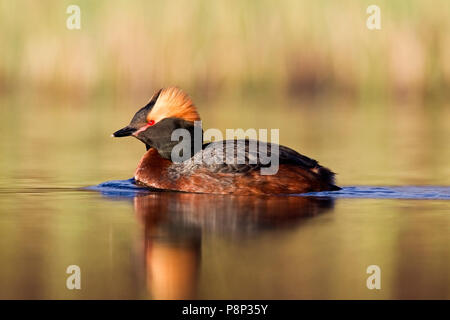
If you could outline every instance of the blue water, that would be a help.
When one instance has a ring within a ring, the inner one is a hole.
[[[379,198],[386,199],[422,199],[445,200],[450,200],[450,186],[343,186],[341,191],[325,192],[316,192],[301,194],[297,196],[311,196],[320,197],[343,198],[364,198],[375,199]],[[136,185],[133,178],[126,180],[118,180],[108,181],[95,186],[87,187],[86,189],[100,192],[106,196],[115,197],[133,197],[139,194],[147,194],[156,191],[145,187]]]
[[[155,191],[145,187],[136,185],[134,178],[126,180],[115,180],[104,182],[98,185],[94,186],[87,187],[84,189],[91,190],[100,192],[104,195],[114,197],[114,196],[119,197],[133,197],[137,195],[144,194],[148,194]]]
[[[304,194],[303,195],[322,197],[345,198],[372,198],[395,199],[422,199],[445,200],[450,200],[450,187],[446,186],[345,186],[340,191],[326,192],[316,192]]]

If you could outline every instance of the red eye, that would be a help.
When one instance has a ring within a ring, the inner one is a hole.
[[[149,126],[151,126],[155,124],[155,121],[153,120],[149,120],[148,123]]]

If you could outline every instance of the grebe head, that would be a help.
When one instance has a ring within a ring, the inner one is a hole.
[[[145,143],[148,150],[151,146],[157,149],[165,158],[174,145],[179,142],[171,141],[171,137],[173,130],[180,128],[186,129],[190,131],[192,137],[194,130],[194,121],[199,121],[200,118],[192,101],[187,94],[180,89],[175,87],[166,88],[158,90],[152,97],[147,105],[141,108],[133,117],[129,125],[115,132],[112,136],[117,137],[133,136]]]

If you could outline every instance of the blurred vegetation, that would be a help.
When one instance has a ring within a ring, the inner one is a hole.
[[[340,95],[372,99],[376,97],[444,97],[450,86],[450,2],[446,0],[423,1],[415,0],[383,1],[302,1],[294,0],[278,1],[260,0],[218,1],[200,0],[160,1],[64,1],[0,0],[0,95],[29,90],[45,93],[78,96],[128,95],[139,93],[149,96],[155,88],[174,84],[203,95],[234,94],[272,94],[313,97],[327,95]],[[66,9],[71,3],[81,6],[81,30],[67,30],[66,25]],[[381,30],[366,29],[367,8],[372,3],[381,7]]]

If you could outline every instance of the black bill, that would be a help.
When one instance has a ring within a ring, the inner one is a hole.
[[[122,137],[131,136],[137,129],[128,126],[119,130],[114,133],[113,134],[114,137]]]

